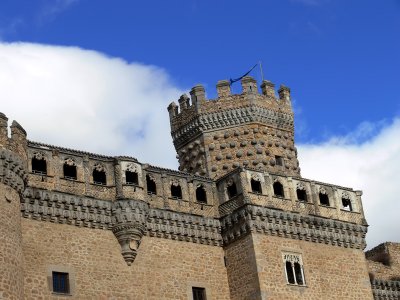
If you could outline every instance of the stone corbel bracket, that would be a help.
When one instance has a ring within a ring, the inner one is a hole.
[[[114,203],[112,209],[112,214],[113,224],[112,231],[116,237],[121,247],[121,254],[129,267],[135,259],[143,236],[146,230],[146,224],[149,208],[148,204],[142,201],[136,200],[119,200]]]

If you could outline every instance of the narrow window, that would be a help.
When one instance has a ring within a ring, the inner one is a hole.
[[[283,158],[280,156],[275,156],[276,165],[279,166],[283,166]]]
[[[95,184],[106,185],[106,175],[105,171],[101,170],[94,169],[93,172],[93,181]]]
[[[236,196],[237,194],[237,190],[236,185],[233,181],[232,184],[227,187],[228,198],[230,199]]]
[[[205,288],[197,287],[192,287],[192,290],[193,300],[206,300],[206,297]]]
[[[33,157],[32,160],[32,173],[40,174],[43,175],[47,175],[47,164],[45,159],[43,158],[39,159],[35,157]]]
[[[58,272],[52,272],[53,286],[53,292],[57,293],[68,294],[69,294],[70,290],[69,285],[69,275],[68,273]]]
[[[295,279],[292,266],[291,262],[287,261],[286,261],[285,265],[287,278],[288,283],[293,284],[295,284]]]
[[[206,192],[203,186],[201,185],[197,187],[196,192],[196,200],[201,203],[205,203],[206,205],[207,201],[207,197]]]
[[[152,194],[157,194],[156,185],[156,184],[152,178],[148,175],[146,175],[147,191],[147,192],[149,195]]]
[[[125,173],[126,183],[126,184],[133,185],[138,185],[138,173],[127,170]]]
[[[294,268],[296,283],[299,285],[304,285],[303,275],[301,265],[299,263],[295,262],[294,264]]]
[[[325,206],[329,206],[330,204],[329,202],[329,198],[327,194],[319,193],[320,204]]]
[[[352,209],[351,200],[346,198],[342,198],[342,209],[346,210],[347,211],[352,211]]]
[[[64,178],[75,180],[77,179],[77,173],[76,166],[74,165],[70,165],[66,163],[64,163],[63,168]]]
[[[182,199],[182,191],[180,185],[171,185],[171,194],[172,198],[178,199]]]
[[[261,182],[257,180],[254,180],[252,177],[251,182],[251,188],[253,193],[262,194]]]
[[[278,197],[282,197],[283,199],[284,195],[284,191],[283,186],[279,181],[276,181],[273,185],[274,195]]]
[[[307,194],[305,190],[301,189],[297,189],[297,197],[299,201],[303,201],[306,202],[307,200]]]

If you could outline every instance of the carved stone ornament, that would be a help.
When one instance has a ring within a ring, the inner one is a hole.
[[[138,223],[123,223],[113,226],[112,230],[118,241],[121,247],[121,254],[129,267],[136,258],[138,249],[145,231],[145,225]]]
[[[72,166],[76,166],[76,164],[74,160],[75,159],[70,158],[66,158],[64,162],[65,165]]]
[[[327,194],[327,192],[325,188],[324,187],[320,187],[319,192],[320,190],[320,194]]]
[[[94,166],[94,170],[98,171],[99,172],[105,172],[105,168],[102,164],[98,163],[97,162]]]
[[[235,183],[234,182],[233,178],[229,178],[227,181],[227,186],[231,186]]]
[[[135,172],[138,173],[138,168],[135,164],[131,163],[127,165],[126,170],[127,171],[131,172]]]
[[[348,192],[343,192],[342,194],[342,198],[345,199],[350,200],[350,196]]]
[[[256,173],[252,173],[251,176],[251,177],[253,180],[261,182],[261,180],[260,175]]]
[[[33,157],[38,160],[45,160],[46,156],[43,152],[34,152]]]
[[[174,179],[172,180],[171,180],[170,184],[171,182],[171,186],[177,186],[175,187],[180,186],[179,180]]]
[[[305,190],[305,186],[302,182],[298,182],[296,188],[299,190]]]

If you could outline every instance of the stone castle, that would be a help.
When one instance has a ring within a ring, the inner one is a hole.
[[[197,85],[191,90],[190,96],[182,95],[177,104],[173,102],[168,106],[172,136],[179,161],[179,172],[142,163],[131,157],[113,157],[53,146],[27,140],[27,132],[14,120],[8,133],[8,118],[0,113],[0,299],[180,299],[184,300],[333,299],[400,299],[400,244],[387,242],[364,253],[368,225],[364,216],[360,192],[349,188],[302,178],[294,140],[294,119],[289,88],[281,86],[276,97],[274,84],[263,80],[260,93],[254,78],[243,77],[241,94],[231,94],[229,81],[219,81],[217,85],[217,99],[207,100],[203,86]]]

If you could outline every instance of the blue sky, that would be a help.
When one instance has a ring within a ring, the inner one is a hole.
[[[302,0],[262,1],[188,1],[180,0],[164,1],[46,0],[30,1],[13,0],[0,2],[0,30],[3,41],[21,41],[57,45],[72,45],[94,50],[132,62],[154,65],[166,69],[175,84],[183,89],[187,89],[197,83],[204,83],[210,98],[215,96],[215,84],[217,80],[232,77],[238,77],[258,61],[262,61],[265,77],[278,85],[283,83],[291,87],[297,111],[297,142],[323,141],[335,134],[344,134],[364,121],[375,122],[392,119],[400,114],[400,98],[398,89],[400,78],[400,1],[391,0],[379,1]],[[256,69],[252,74],[260,80],[260,72]]]
[[[27,131],[30,140],[103,154],[135,156],[142,162],[177,169],[177,164],[170,134],[167,105],[199,82],[205,86],[209,98],[215,97],[215,85],[218,80],[239,77],[257,62],[262,61],[265,78],[278,85],[285,84],[291,88],[295,115],[296,140],[302,177],[363,190],[363,205],[370,228],[367,236],[368,248],[387,240],[400,241],[398,214],[400,210],[398,176],[400,169],[400,0],[371,1],[367,0],[294,0],[204,1],[172,0],[168,1],[88,0],[2,0],[0,4],[0,111],[19,122]],[[261,83],[259,69],[251,73]],[[232,88],[240,93],[240,83]]]

